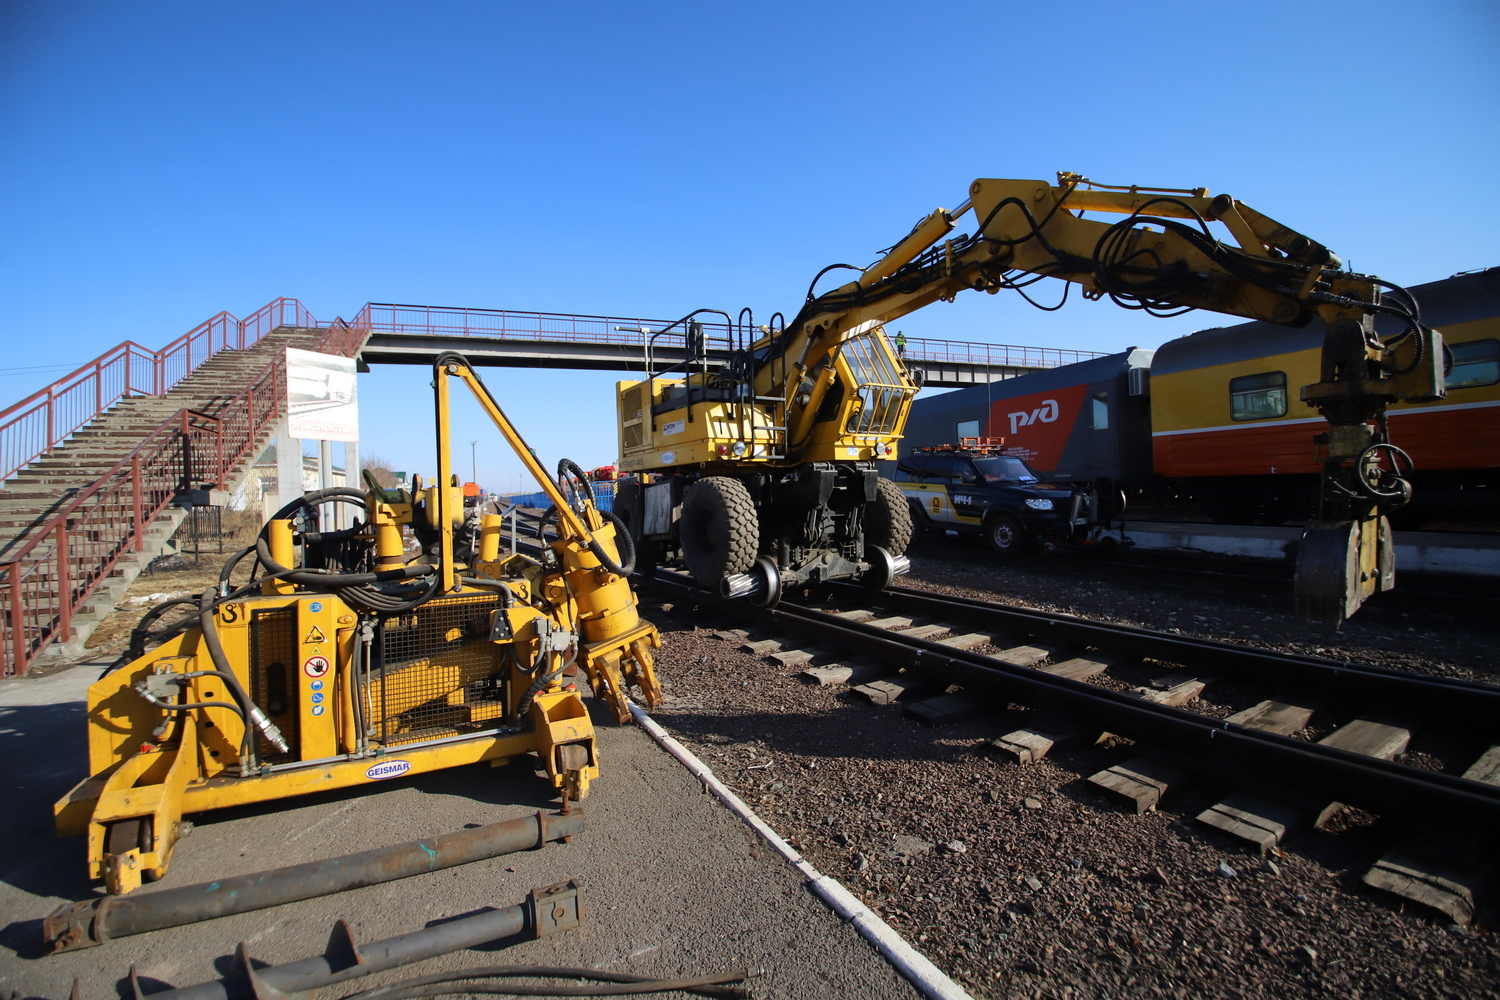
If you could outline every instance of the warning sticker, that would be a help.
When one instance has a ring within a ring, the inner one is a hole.
[[[307,636],[303,639],[304,644],[321,644],[326,642],[325,636],[315,624],[310,630]]]
[[[326,657],[319,655],[308,657],[303,666],[304,673],[310,678],[320,678],[327,674],[330,668],[330,662]]]

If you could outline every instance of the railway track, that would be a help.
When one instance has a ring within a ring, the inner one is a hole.
[[[1293,599],[1294,563],[1170,551],[1095,547],[1072,551],[1026,554],[1017,557],[1015,565],[1051,579],[1105,584],[1117,588],[1169,588],[1187,591],[1207,589],[1243,600],[1290,606]],[[1467,579],[1405,571],[1398,573],[1398,588],[1372,596],[1371,609],[1439,615],[1492,615],[1500,603],[1500,590]],[[976,549],[957,536],[922,538],[907,555],[991,570],[1000,565],[995,555],[985,548]]]
[[[810,684],[846,686],[851,697],[896,707],[919,722],[934,726],[1002,715],[1016,702],[1038,721],[997,733],[987,748],[1024,766],[1070,746],[1092,744],[1108,734],[1131,743],[1118,761],[1088,777],[1093,789],[1138,813],[1154,810],[1164,797],[1195,781],[1212,783],[1226,792],[1196,820],[1267,854],[1297,827],[1328,828],[1352,808],[1380,815],[1393,833],[1391,848],[1365,875],[1364,881],[1467,923],[1487,883],[1491,845],[1500,826],[1500,688],[1470,681],[1415,675],[1373,666],[1278,652],[899,587],[875,595],[853,586],[836,586],[831,602],[815,606],[786,601],[774,609],[759,609],[702,591],[683,576],[660,571],[647,585],[662,600],[713,612],[723,622],[718,635],[801,674]]]

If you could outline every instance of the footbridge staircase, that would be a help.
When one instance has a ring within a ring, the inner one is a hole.
[[[285,416],[285,347],[355,356],[369,332],[341,319],[322,325],[297,300],[280,298],[243,320],[222,312],[157,351],[126,342],[0,413],[0,676],[22,674],[44,656],[75,652],[147,563],[161,552],[187,511],[176,503],[194,489],[236,491]]]

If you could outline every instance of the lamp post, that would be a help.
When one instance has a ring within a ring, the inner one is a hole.
[[[471,440],[471,482],[477,483],[477,440]]]

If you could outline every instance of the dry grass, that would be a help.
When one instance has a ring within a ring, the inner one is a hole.
[[[114,611],[102,620],[84,645],[92,658],[116,655],[126,648],[131,632],[144,614],[157,604],[179,597],[197,597],[207,588],[217,584],[222,566],[235,552],[253,543],[262,523],[258,511],[225,511],[222,516],[223,554],[219,553],[220,544],[217,536],[200,535],[198,563],[192,561],[191,521],[185,521],[173,538],[183,556],[157,559],[158,567],[142,573],[125,592]],[[231,582],[237,586],[247,582],[254,559],[247,557],[236,569]]]

